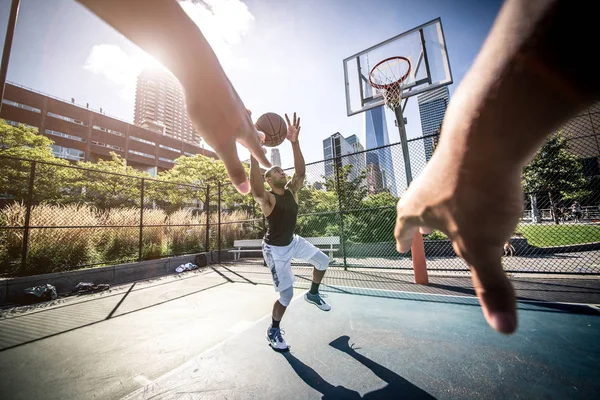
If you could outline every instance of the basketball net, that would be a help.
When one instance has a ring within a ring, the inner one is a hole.
[[[401,106],[402,96],[402,91],[404,83],[409,76],[411,69],[411,64],[408,58],[400,56],[388,58],[378,63],[370,72],[369,77],[369,81],[371,85],[377,92],[381,93],[384,100],[385,105],[392,110],[394,110]]]
[[[404,86],[400,83],[391,86],[386,89],[380,89],[386,106],[393,111],[397,108],[401,106],[402,98],[402,86]]]

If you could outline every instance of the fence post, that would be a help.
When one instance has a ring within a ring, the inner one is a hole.
[[[342,193],[340,186],[340,178],[339,167],[342,163],[341,158],[337,156],[335,161],[336,181],[336,189],[338,197],[338,205],[340,221],[340,227],[341,243],[343,259],[344,266],[344,270],[347,270],[347,263],[345,247],[344,221],[343,214],[343,208],[341,199]]]
[[[218,196],[218,207],[217,211],[218,215],[218,247],[217,260],[220,265],[221,261],[221,182],[219,181],[217,182]]]
[[[26,202],[26,208],[24,226],[23,244],[21,262],[21,269],[23,270],[26,264],[28,249],[29,232],[30,224],[30,218],[32,205],[33,195],[35,176],[36,166],[36,162],[32,161],[31,163],[27,197]]]
[[[209,248],[210,222],[210,215],[209,211],[210,201],[210,186],[211,185],[207,184],[206,189],[206,199],[205,203],[206,217],[206,227],[205,248],[205,252],[208,253],[209,252]],[[208,258],[208,254],[207,253],[207,258]],[[211,260],[212,262],[212,258],[211,256]]]
[[[141,177],[141,184],[140,205],[140,209],[139,232],[139,246],[138,261],[142,260],[143,238],[143,224],[144,202],[144,193],[145,179]]]

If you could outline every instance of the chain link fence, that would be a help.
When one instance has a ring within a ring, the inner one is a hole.
[[[230,183],[210,179],[194,184],[183,184],[68,165],[0,157],[0,275],[28,275],[210,251],[216,251],[212,259],[218,262],[233,246],[236,239],[262,239],[266,228],[265,219],[256,203],[226,200],[235,190]],[[596,104],[567,123],[548,141],[530,164],[523,170],[524,212],[503,258],[506,272],[521,272],[600,274],[600,104]],[[406,173],[418,178],[435,149],[439,135],[431,135],[408,140],[410,165],[406,167],[400,143],[359,152],[343,152],[341,142],[333,142],[339,157],[307,164],[305,185],[299,192],[299,213],[296,233],[305,237],[338,237],[340,242],[333,254],[332,266],[412,270],[411,254],[397,254],[393,234],[396,215],[395,204],[406,189]],[[443,233],[435,231],[424,238],[428,270],[464,272],[469,268],[454,252],[452,246]],[[291,177],[293,168],[285,171]]]
[[[78,269],[84,267],[131,262],[206,251],[208,247],[209,223],[203,206],[211,185],[184,185],[99,170],[85,169],[74,166],[0,157],[0,270],[1,275],[29,275]]]

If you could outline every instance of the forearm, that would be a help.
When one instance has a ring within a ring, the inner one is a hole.
[[[294,171],[296,175],[304,177],[305,175],[305,162],[300,148],[299,141],[295,141],[297,142],[292,142],[292,146],[294,161],[294,167],[295,171]]]
[[[483,167],[505,171],[519,169],[526,164],[548,135],[578,110],[590,104],[599,93],[598,82],[591,70],[592,66],[583,55],[590,50],[585,48],[592,38],[585,30],[591,30],[590,16],[581,21],[581,7],[571,2],[542,0],[538,1],[509,0],[503,8],[489,36],[473,66],[454,95],[444,121],[440,145],[441,153],[459,160],[462,169],[476,171]],[[560,42],[569,44],[568,51],[561,51]]]
[[[222,69],[216,56],[199,29],[175,0],[77,0],[82,4],[138,46],[161,61],[183,83],[187,82],[202,83],[202,76],[207,85],[222,80],[209,79],[216,74],[224,76]]]
[[[254,198],[262,198],[265,192],[263,180],[258,162],[251,155],[250,160],[250,182],[251,192]]]

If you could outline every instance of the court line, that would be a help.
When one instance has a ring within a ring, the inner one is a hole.
[[[184,369],[188,371],[190,366],[195,366],[196,361],[204,355],[219,348],[231,340],[237,337],[264,320],[272,317],[272,312],[269,313],[252,322],[244,329],[226,338],[200,353],[191,359],[153,380],[148,380],[148,384],[137,389],[133,392],[121,398],[121,400],[127,400],[132,399],[144,393],[154,385],[158,385],[159,382],[170,377]],[[290,305],[292,303],[305,294],[301,294],[294,297],[290,302]],[[141,382],[137,378],[132,378],[139,383]]]
[[[477,296],[467,295],[458,295],[440,294],[419,292],[384,289],[368,288],[351,286],[337,285],[330,285],[325,284],[321,285],[331,288],[338,288],[358,290],[372,291],[407,294],[412,295],[435,296],[468,299],[473,299],[478,300]],[[569,305],[586,306],[597,309],[598,305],[587,303],[558,302],[550,301],[521,299],[517,299],[517,302],[525,303],[542,304],[560,304]]]

